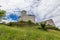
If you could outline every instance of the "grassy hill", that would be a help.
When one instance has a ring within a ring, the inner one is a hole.
[[[11,27],[4,25],[0,25],[0,40],[60,40],[60,32],[59,31],[51,30],[46,31],[39,29],[36,27]]]

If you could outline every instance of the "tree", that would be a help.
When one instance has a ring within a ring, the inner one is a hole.
[[[42,29],[46,30],[46,28],[44,27],[46,27],[45,23],[40,23],[42,28]]]
[[[10,26],[16,26],[16,23],[15,22],[11,22],[6,25]]]
[[[0,18],[5,15],[6,11],[2,10],[0,10]]]
[[[17,25],[17,26],[21,26],[21,27],[26,25],[27,23],[28,22],[22,20],[18,22]]]
[[[35,24],[30,20],[27,21],[27,22],[29,26],[33,26]]]
[[[1,18],[4,16],[5,16],[6,11],[2,10],[0,10],[0,20],[1,22]]]

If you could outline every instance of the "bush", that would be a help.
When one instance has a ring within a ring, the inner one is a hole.
[[[15,22],[11,22],[6,25],[10,26],[16,26],[16,23]]]
[[[27,20],[27,24],[30,26],[33,26],[35,24],[33,22],[29,20],[28,22]]]
[[[19,21],[18,23],[17,21],[17,26],[23,26],[27,25],[27,22],[23,21]]]
[[[35,25],[39,25],[37,22]]]
[[[30,25],[33,23],[29,20],[27,23]]]
[[[0,10],[0,18],[1,18],[6,15],[6,11],[4,10]]]
[[[60,31],[59,27],[58,29],[56,26],[54,30]]]
[[[46,27],[45,23],[40,23],[40,24],[42,28],[42,29],[46,30],[45,25]]]

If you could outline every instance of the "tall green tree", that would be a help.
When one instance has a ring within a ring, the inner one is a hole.
[[[6,11],[2,10],[0,10],[0,20],[1,22],[1,18],[4,16],[5,16]]]
[[[47,30],[46,27],[46,26],[45,22],[41,22],[43,23],[40,23],[41,27],[43,30]]]

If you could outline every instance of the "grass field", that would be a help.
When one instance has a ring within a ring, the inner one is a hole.
[[[37,28],[37,26],[35,27],[11,27],[4,25],[0,25],[0,40],[60,40],[60,32],[55,30],[51,30],[45,31]]]

